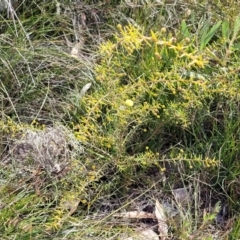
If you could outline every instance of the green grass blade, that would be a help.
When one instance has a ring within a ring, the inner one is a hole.
[[[235,20],[233,34],[234,37],[235,35],[234,39],[236,37],[240,29],[240,15],[238,15]]]
[[[222,36],[224,40],[228,40],[229,38],[230,29],[229,22],[228,20],[224,20],[222,24]]]
[[[191,36],[190,35],[190,34],[185,20],[183,20],[181,24],[181,31],[185,38],[186,36],[186,38]]]
[[[201,51],[210,41],[213,37],[220,26],[222,22],[223,21],[219,21],[219,22],[215,24],[205,36],[203,34],[202,40],[201,38],[201,43],[200,47]]]

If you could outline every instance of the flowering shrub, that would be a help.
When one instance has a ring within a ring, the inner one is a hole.
[[[227,85],[225,79],[213,78],[214,70],[210,73],[209,54],[205,51],[197,51],[189,38],[175,38],[164,28],[157,32],[151,31],[149,36],[144,34],[142,30],[131,25],[124,27],[118,25],[119,32],[115,35],[114,40],[103,43],[99,48],[100,60],[95,69],[96,81],[94,94],[87,95],[81,100],[82,107],[85,111],[84,115],[79,117],[79,123],[75,127],[75,133],[79,140],[90,143],[120,159],[130,153],[139,153],[150,147],[149,151],[158,151],[165,141],[162,134],[167,127],[190,131],[193,125],[199,124],[197,117],[200,113],[201,116],[208,115],[211,101],[220,95],[233,96],[237,93],[237,88],[231,85]]]

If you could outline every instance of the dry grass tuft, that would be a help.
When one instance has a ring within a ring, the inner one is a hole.
[[[78,154],[84,151],[82,146],[77,141],[74,136],[67,128],[62,125],[57,125],[52,127],[47,127],[43,130],[29,129],[24,129],[25,131],[21,134],[17,138],[13,140],[9,147],[9,153],[5,161],[13,163],[20,169],[24,167],[31,168],[35,169],[40,167],[44,169],[49,174],[61,172],[71,161]]]

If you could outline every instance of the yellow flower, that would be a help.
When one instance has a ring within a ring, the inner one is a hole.
[[[130,107],[132,107],[134,104],[132,100],[128,99],[125,101],[125,104]]]
[[[165,33],[167,31],[166,28],[163,27],[163,29],[162,27],[160,31],[163,33]]]
[[[151,39],[155,42],[157,42],[158,41],[157,36],[152,30],[150,30],[151,34]]]

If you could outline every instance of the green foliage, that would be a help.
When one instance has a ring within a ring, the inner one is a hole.
[[[234,240],[239,239],[240,235],[240,220],[238,215],[237,217],[234,224],[233,230],[230,235],[229,238],[229,239]]]
[[[104,150],[109,151],[118,157],[125,156],[128,150],[134,148],[133,152],[144,150],[153,139],[158,143],[159,147],[164,146],[164,139],[160,140],[163,132],[171,126],[186,131],[193,131],[190,129],[198,129],[199,121],[197,115],[203,116],[201,125],[205,122],[209,114],[211,103],[217,99],[234,98],[238,95],[238,88],[233,83],[219,77],[212,78],[209,73],[206,53],[199,53],[194,50],[194,43],[187,39],[179,40],[171,36],[164,28],[158,32],[151,32],[151,36],[145,36],[138,28],[131,26],[119,27],[120,33],[115,35],[115,40],[104,43],[100,46],[101,62],[95,68],[97,82],[94,93],[84,97],[81,103],[86,112],[80,119],[79,126],[75,127],[79,139],[93,143]],[[150,144],[150,150],[160,150],[155,146]],[[194,141],[202,141],[198,137],[193,135]],[[201,74],[194,74],[196,68]],[[212,67],[212,72],[217,71]]]
[[[206,27],[204,29],[202,34],[201,35],[200,46],[200,50],[203,50],[204,46],[205,48],[209,42],[213,37],[216,33],[216,32],[221,25],[222,23],[222,21],[220,21],[218,22],[211,27],[211,29],[208,29],[209,26],[207,24]]]

